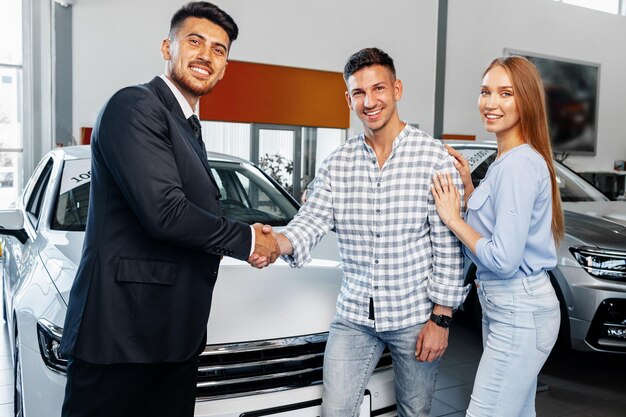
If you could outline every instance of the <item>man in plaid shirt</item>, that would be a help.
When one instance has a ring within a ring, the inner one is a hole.
[[[344,277],[337,303],[337,313],[331,325],[325,353],[322,416],[327,417],[357,416],[367,383],[385,347],[389,347],[394,365],[394,384],[399,416],[428,416],[440,359],[447,347],[450,320],[453,308],[461,304],[467,293],[463,285],[463,257],[460,243],[439,218],[430,191],[433,174],[438,171],[452,172],[457,188],[462,189],[461,181],[450,157],[440,142],[399,119],[396,103],[402,96],[402,82],[396,78],[393,59],[380,49],[368,48],[351,55],[344,69],[348,105],[363,122],[364,132],[348,140],[324,161],[314,181],[313,191],[294,219],[277,237],[284,258],[294,267],[301,267],[311,259],[309,253],[326,232],[334,228],[337,234]],[[264,260],[252,257],[251,264],[264,267]]]

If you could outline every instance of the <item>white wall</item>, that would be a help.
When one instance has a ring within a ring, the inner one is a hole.
[[[231,51],[231,59],[245,61],[341,72],[348,56],[361,48],[375,46],[385,50],[394,58],[399,78],[403,80],[405,91],[400,106],[400,116],[428,131],[432,131],[433,122],[434,78],[437,2],[433,0],[423,1],[389,0],[383,5],[375,0],[327,0],[305,1],[283,0],[215,0],[217,4],[234,17],[240,28],[240,34]],[[74,134],[78,138],[80,126],[92,126],[98,112],[107,99],[117,90],[127,85],[145,82],[163,72],[164,65],[160,53],[160,41],[166,36],[171,16],[185,1],[157,0],[79,0],[73,5]],[[353,117],[351,130],[358,130],[360,124]]]
[[[546,0],[483,0],[465,1],[449,0],[449,9],[444,122],[444,132],[475,135],[482,140],[496,140],[482,129],[476,105],[482,72],[492,59],[503,54],[504,48],[601,64],[598,122],[597,152],[595,157],[569,156],[565,163],[578,171],[612,170],[614,159],[626,159],[626,48],[622,45],[626,35],[626,17],[614,15]]]
[[[626,115],[626,54],[621,43],[626,37],[626,18],[546,0],[449,0],[449,13],[445,95],[444,132],[476,135],[480,140],[491,139],[482,129],[476,108],[477,93],[482,71],[491,59],[502,54],[505,48],[601,64],[597,155],[593,157],[570,156],[566,162],[579,171],[611,170],[615,159],[626,159],[626,131],[623,120]],[[378,46],[395,58],[399,78],[403,80],[405,91],[400,107],[400,116],[431,133],[433,128],[437,6],[438,0],[389,0],[383,3],[372,0],[214,0],[232,15],[240,26],[240,37],[233,46],[231,59],[341,72],[346,58],[361,47]],[[80,126],[91,126],[99,110],[110,95],[123,86],[147,81],[164,70],[159,50],[161,39],[166,36],[170,17],[186,1],[178,0],[78,0],[73,7],[74,53],[74,135],[78,136]],[[360,122],[352,116],[351,133],[360,128]]]

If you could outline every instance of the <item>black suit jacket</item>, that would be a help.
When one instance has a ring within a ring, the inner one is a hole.
[[[162,79],[157,77],[149,83],[122,89],[110,99],[99,114],[92,133],[92,171],[90,203],[83,254],[70,295],[60,352],[94,363],[151,363],[184,361],[196,353],[206,340],[206,329],[221,253],[245,260],[250,252],[251,234],[249,225],[223,218],[218,190],[209,170],[208,163],[175,97]]]

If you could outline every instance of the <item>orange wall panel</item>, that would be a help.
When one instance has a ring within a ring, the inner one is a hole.
[[[346,87],[341,73],[235,61],[229,61],[224,78],[216,86],[213,91],[200,99],[200,120],[251,123],[261,123],[318,127],[349,128],[349,110],[345,98]]]

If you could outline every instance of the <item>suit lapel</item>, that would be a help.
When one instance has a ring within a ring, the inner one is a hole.
[[[206,150],[202,148],[201,144],[195,137],[187,119],[185,117],[176,98],[170,89],[160,77],[156,77],[148,83],[151,88],[156,94],[165,107],[169,109],[184,137],[192,147],[202,163],[216,189],[219,193],[219,187],[213,175],[209,164],[207,158]]]

